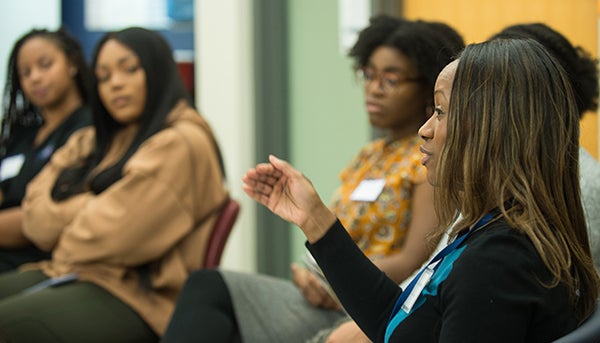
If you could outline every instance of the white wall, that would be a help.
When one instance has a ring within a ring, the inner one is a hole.
[[[19,0],[15,1],[3,1],[0,13],[0,94],[3,94],[6,76],[6,68],[11,50],[14,43],[17,39],[25,33],[33,28],[40,28],[57,29],[61,21],[59,0]]]
[[[254,127],[253,123],[254,111],[252,47],[252,0],[195,0],[195,74],[197,107],[210,123],[215,132],[224,156],[230,192],[241,204],[241,212],[231,237],[226,247],[222,262],[222,268],[245,271],[256,271],[256,252],[255,203],[241,191],[241,177],[246,170],[251,167],[254,160]]]

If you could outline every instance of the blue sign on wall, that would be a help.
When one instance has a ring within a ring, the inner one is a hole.
[[[173,21],[173,29],[157,30],[169,43],[174,50],[194,51],[193,24],[193,0],[165,0],[165,6],[168,6],[168,15]],[[105,31],[96,31],[88,30],[84,22],[85,4],[86,0],[62,0],[61,5],[62,25],[66,27],[80,42],[89,62],[95,46],[99,40],[105,33]],[[172,6],[178,17],[189,19],[183,20],[177,19],[170,14]],[[189,6],[184,6],[186,2],[192,4]]]
[[[168,16],[174,20],[179,21],[192,21],[194,16],[194,0],[167,0],[168,11]]]

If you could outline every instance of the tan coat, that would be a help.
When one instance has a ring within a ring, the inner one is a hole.
[[[51,161],[29,185],[23,207],[25,212],[24,229],[26,235],[40,248],[47,251],[53,250],[52,260],[28,265],[24,268],[36,268],[53,277],[72,272],[79,272],[79,279],[92,282],[102,287],[132,307],[159,335],[163,334],[174,308],[176,298],[190,272],[201,267],[208,236],[217,214],[227,195],[223,181],[211,131],[204,119],[192,108],[180,103],[169,115],[167,128],[150,137],[125,164],[122,178],[100,194],[84,193],[60,202],[53,201],[50,192],[60,171],[87,156],[93,148],[95,131],[91,129],[84,129],[74,134],[65,146],[55,153]],[[139,285],[137,267],[150,263],[152,289],[145,289]],[[131,141],[135,130],[125,130],[114,140],[120,144]],[[107,160],[114,160],[124,149],[111,149]]]

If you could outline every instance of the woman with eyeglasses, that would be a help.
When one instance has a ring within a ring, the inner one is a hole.
[[[427,239],[437,225],[433,202],[433,187],[426,182],[426,171],[420,162],[418,129],[433,111],[433,84],[438,73],[463,46],[460,36],[449,27],[438,23],[412,22],[386,16],[372,18],[370,25],[361,32],[356,43],[348,55],[355,60],[355,69],[364,88],[366,109],[370,123],[376,128],[386,131],[386,136],[368,143],[340,175],[341,185],[334,195],[331,208],[341,220],[360,249],[395,281],[400,282],[409,277],[429,256],[438,242]],[[303,342],[323,336],[319,331],[328,330],[337,322],[349,320],[323,280],[312,271],[294,264],[292,270],[294,283],[265,276],[224,271],[198,271],[189,278],[179,299],[175,312],[162,342],[187,342],[200,341],[223,342]],[[356,341],[367,339],[356,326],[350,323],[341,334],[358,336]]]

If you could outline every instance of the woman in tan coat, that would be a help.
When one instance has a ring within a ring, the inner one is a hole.
[[[191,106],[168,45],[158,34],[140,28],[130,28],[104,36],[97,46],[92,65],[95,77],[92,105],[95,126],[75,134],[33,181],[28,188],[23,205],[25,213],[24,233],[40,249],[53,252],[51,260],[25,266],[22,271],[0,275],[0,342],[6,339],[12,342],[153,342],[163,333],[177,296],[190,271],[201,267],[203,253],[211,227],[227,197],[217,143],[207,123]]]

